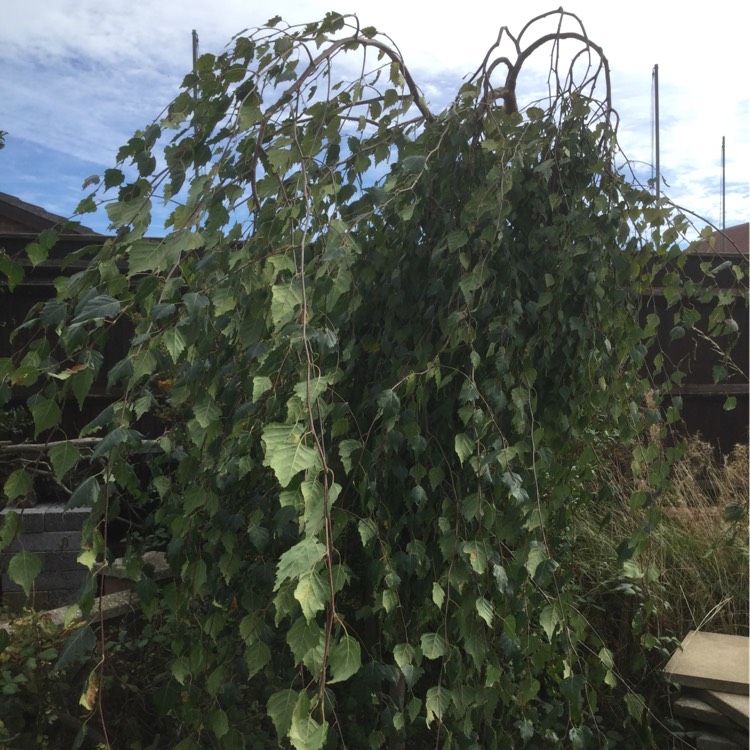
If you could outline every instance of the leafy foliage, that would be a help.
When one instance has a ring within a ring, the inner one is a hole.
[[[262,706],[268,726],[299,750],[327,747],[582,747],[627,745],[622,716],[637,747],[649,744],[642,701],[618,685],[612,654],[586,619],[573,565],[572,518],[593,508],[600,446],[614,437],[627,446],[644,430],[665,430],[658,407],[661,392],[645,374],[654,337],[637,324],[641,298],[669,262],[679,268],[685,220],[616,170],[614,113],[586,89],[607,66],[605,58],[581,87],[555,69],[559,85],[545,106],[516,111],[515,84],[521,65],[541,44],[576,38],[592,54],[602,53],[580,30],[545,36],[525,47],[512,35],[518,60],[489,56],[444,112],[433,115],[396,50],[373,29],[332,12],[320,23],[288,28],[278,21],[237,39],[224,55],[203,55],[162,119],[132,136],[102,183],[118,194],[106,207],[114,231],[84,270],[58,282],[58,297],[38,310],[36,322],[49,333],[7,366],[10,380],[40,379],[29,405],[38,434],[55,427],[66,398],[83,402],[102,366],[105,341],[127,321],[132,331],[129,354],[105,373],[115,401],[82,431],[102,438],[94,452],[101,468],[74,491],[68,504],[91,506],[90,552],[103,562],[108,550],[96,520],[108,521],[121,493],[143,503],[169,535],[167,555],[179,579],[161,590],[140,591],[147,613],[160,601],[166,609],[174,679],[184,690],[172,709],[191,732],[178,747],[243,747],[243,736],[259,731],[247,702]],[[639,492],[661,493],[667,479],[659,452],[638,455]],[[163,240],[145,238],[157,194],[174,207]],[[56,474],[68,472],[79,459],[72,443],[50,456]],[[621,546],[621,563],[648,543],[641,529]],[[491,83],[498,64],[508,69],[504,88]],[[347,81],[351,55],[358,55],[356,79]],[[95,208],[96,192],[81,202],[81,212]]]

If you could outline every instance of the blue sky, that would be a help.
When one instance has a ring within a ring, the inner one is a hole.
[[[0,152],[0,190],[65,216],[71,214],[81,197],[82,180],[114,165],[116,151],[136,129],[155,119],[176,93],[191,61],[191,29],[198,29],[201,52],[220,52],[236,32],[261,24],[275,13],[292,23],[319,20],[329,10],[358,14],[363,25],[372,25],[393,37],[434,111],[449,103],[465,76],[475,70],[503,24],[516,32],[534,15],[552,9],[554,3],[526,0],[522,10],[501,3],[469,0],[437,10],[437,4],[407,3],[400,0],[362,1],[277,0],[266,4],[248,0],[29,0],[0,0],[0,129],[8,132],[5,149]],[[620,116],[620,142],[625,154],[648,174],[652,156],[651,115],[652,68],[656,62],[660,71],[662,171],[668,185],[664,192],[677,203],[719,224],[721,137],[727,137],[727,226],[748,221],[750,164],[746,46],[749,12],[734,2],[718,0],[691,13],[683,3],[636,0],[620,4],[574,0],[563,6],[581,17],[591,39],[603,47],[612,68],[614,105]],[[543,51],[533,58],[528,77],[519,81],[519,101],[522,105],[534,72],[543,71],[549,59]],[[103,213],[85,217],[88,225],[105,232],[108,223]],[[150,233],[161,234],[157,224]]]

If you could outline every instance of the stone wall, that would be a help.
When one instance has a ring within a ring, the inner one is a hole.
[[[88,571],[76,561],[80,551],[82,527],[91,510],[87,508],[79,508],[66,511],[61,504],[40,504],[34,507],[16,510],[23,518],[23,534],[10,547],[0,553],[0,595],[4,604],[14,609],[32,605],[38,610],[59,607],[73,602]],[[34,584],[31,596],[28,600],[21,587],[13,582],[7,575],[8,564],[14,553],[23,548],[38,555],[42,561],[42,569]],[[3,510],[0,515],[4,516],[9,510]]]

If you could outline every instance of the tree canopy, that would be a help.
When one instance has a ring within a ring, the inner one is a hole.
[[[639,553],[659,515],[650,502],[664,486],[671,453],[639,437],[662,434],[680,406],[652,376],[662,363],[654,350],[655,320],[639,318],[642,301],[657,275],[680,266],[687,220],[617,167],[616,116],[610,100],[608,62],[575,16],[562,10],[534,19],[516,37],[506,29],[443,112],[433,113],[392,41],[353,17],[330,13],[319,23],[288,27],[279,19],[237,36],[222,55],[203,54],[162,117],[135,134],[78,209],[85,214],[104,201],[114,234],[89,252],[89,267],[59,280],[57,297],[38,308],[30,322],[46,332],[2,365],[8,381],[36,385],[30,406],[38,434],[53,435],[66,402],[83,402],[98,379],[105,378],[113,400],[80,434],[100,437],[88,477],[74,490],[68,504],[93,508],[84,560],[95,575],[107,558],[107,524],[125,498],[151,510],[155,538],[162,540],[177,580],[160,590],[145,577],[138,590],[148,616],[162,615],[171,642],[172,710],[186,728],[178,748],[251,746],[288,742],[298,750],[328,747],[645,747],[644,699],[617,678],[616,644],[605,642],[587,616],[571,525],[576,515],[597,512],[608,491],[600,469],[617,445],[641,482],[630,502],[645,531],[621,544],[621,564]],[[525,61],[541,48],[552,49],[548,99],[525,103],[516,88]],[[691,325],[690,289],[670,270],[673,326]],[[103,368],[105,342],[114,335],[130,335],[128,356]],[[77,445],[66,441],[52,458],[59,479],[81,459]],[[164,238],[147,237],[155,200],[171,207]],[[562,42],[579,44],[570,64],[558,70]],[[534,37],[539,21],[554,14],[559,30]],[[636,633],[650,633],[646,599]],[[82,599],[91,606],[93,582]]]

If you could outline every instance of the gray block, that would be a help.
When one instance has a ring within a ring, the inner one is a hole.
[[[16,552],[24,549],[34,552],[62,552],[70,550],[80,551],[81,541],[80,531],[47,531],[40,533],[25,533],[6,549],[10,552]]]
[[[77,550],[63,552],[35,552],[42,562],[42,574],[46,571],[65,570],[76,570],[83,567],[76,561],[79,554]],[[5,553],[0,553],[0,573],[6,573],[9,563],[15,553]]]
[[[76,592],[85,579],[88,572],[82,565],[76,569],[68,570],[55,570],[47,571],[43,570],[34,582],[34,588],[39,590],[58,589],[65,589],[72,592]],[[2,575],[2,586],[3,594],[10,591],[22,590],[20,586],[12,581],[7,575]]]
[[[50,609],[65,608],[70,605],[75,597],[75,593],[68,590],[33,591],[31,596],[27,598],[23,591],[15,591],[3,592],[3,604],[7,606],[11,611],[18,611],[25,607],[32,607],[37,611],[42,611]]]
[[[91,512],[90,508],[79,508],[68,510],[64,510],[63,506],[50,506],[44,517],[44,528],[45,532],[56,531],[71,531],[75,530],[80,531],[84,523],[89,517]]]
[[[0,511],[0,516],[4,522],[4,516],[11,512],[14,512],[21,516],[24,532],[42,532],[44,529],[44,519],[49,505],[46,504],[28,508],[6,508]]]

